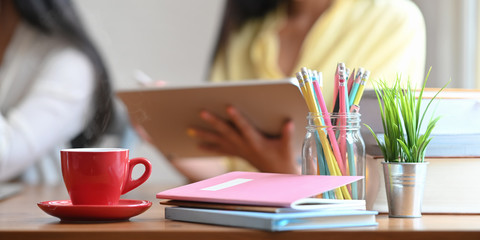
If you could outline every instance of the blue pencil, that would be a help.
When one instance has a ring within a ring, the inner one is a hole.
[[[318,168],[320,173],[320,175],[324,175],[328,176],[329,174],[328,167],[325,161],[325,158],[322,146],[321,147],[321,142],[319,137],[318,132],[315,132],[316,141],[317,155]],[[323,198],[329,199],[331,198],[331,194],[329,191],[323,193]]]

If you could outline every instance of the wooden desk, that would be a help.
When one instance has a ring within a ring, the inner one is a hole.
[[[370,239],[409,240],[422,239],[480,239],[480,215],[425,215],[421,218],[411,219],[396,219],[383,215],[377,216],[378,227],[317,230],[282,232],[270,232],[248,229],[225,227],[172,221],[164,219],[164,209],[155,198],[155,194],[163,189],[152,186],[142,186],[129,194],[124,198],[151,200],[153,204],[151,208],[144,213],[124,222],[86,223],[62,223],[58,219],[47,214],[37,207],[36,203],[42,201],[68,199],[68,196],[63,186],[57,187],[27,187],[22,193],[0,202],[0,239],[53,239],[75,239],[100,240],[113,239],[117,240],[166,239],[181,239],[196,240],[227,239],[231,240],[242,239],[299,239],[303,240],[312,239],[353,239],[357,240]]]

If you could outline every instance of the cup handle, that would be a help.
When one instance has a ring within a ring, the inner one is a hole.
[[[145,182],[150,176],[151,174],[151,164],[147,159],[143,158],[134,158],[129,160],[128,165],[128,174],[126,182],[122,192],[122,194],[124,194],[134,189]],[[137,179],[133,180],[132,177],[132,172],[134,168],[135,164],[136,165],[140,164],[144,165],[145,169],[145,170],[142,176]]]

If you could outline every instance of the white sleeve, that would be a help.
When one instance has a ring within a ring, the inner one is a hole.
[[[66,49],[50,55],[42,64],[43,66],[36,76],[34,85],[18,105],[8,111],[7,115],[0,115],[0,181],[7,180],[16,176],[50,150],[68,141],[77,135],[83,128],[90,115],[91,100],[94,89],[94,71],[90,62],[85,55],[74,49]]]

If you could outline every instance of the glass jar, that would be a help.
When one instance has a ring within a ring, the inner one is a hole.
[[[345,186],[322,194],[321,198],[340,199],[365,199],[365,144],[360,132],[360,113],[347,113],[346,115],[334,114],[329,114],[323,115],[310,112],[307,117],[308,123],[307,130],[302,149],[302,174],[307,175],[358,176],[363,176],[363,179]]]

